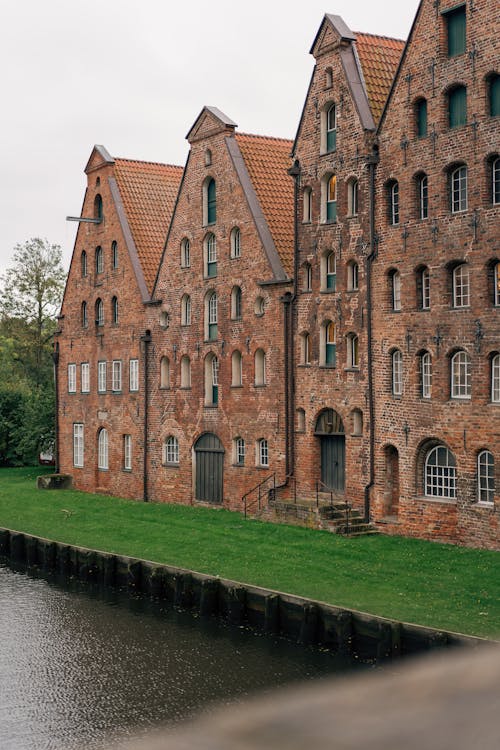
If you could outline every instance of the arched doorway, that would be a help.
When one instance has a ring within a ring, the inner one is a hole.
[[[387,516],[397,516],[399,503],[399,454],[397,448],[391,444],[385,447],[385,476],[384,499],[384,509]]]
[[[223,475],[224,449],[222,443],[216,435],[211,433],[204,433],[196,442],[194,446],[195,458],[195,498],[206,502],[221,503],[223,499]]]
[[[315,435],[320,439],[321,471],[321,482],[327,489],[343,492],[345,485],[345,432],[343,422],[339,414],[334,409],[326,409],[319,414],[315,428]]]

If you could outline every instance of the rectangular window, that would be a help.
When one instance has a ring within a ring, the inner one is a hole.
[[[86,393],[90,392],[90,367],[89,363],[81,363],[81,392]]]
[[[129,388],[130,392],[139,390],[139,359],[131,359],[129,363]]]
[[[80,468],[84,466],[84,425],[81,423],[75,423],[73,426],[73,462],[74,466]]]
[[[68,364],[68,393],[76,393],[76,364]]]
[[[125,434],[123,437],[123,466],[125,470],[132,470],[132,439],[130,434]]]
[[[112,392],[120,392],[122,389],[122,362],[119,360],[114,360],[112,363]]]
[[[107,389],[107,369],[106,365],[107,365],[106,361],[98,361],[98,393],[105,393]]]
[[[465,5],[464,5],[445,14],[445,18],[447,27],[447,37],[448,57],[456,56],[465,53],[466,49],[466,12]]]
[[[236,448],[235,455],[235,463],[239,466],[243,466],[245,462],[245,443],[244,439],[240,438],[236,440],[235,450]]]
[[[448,96],[449,114],[449,127],[452,128],[463,126],[467,123],[467,98],[466,87],[461,86],[451,90]]]
[[[259,460],[260,466],[265,467],[269,467],[269,462],[268,441],[264,439],[259,441]]]

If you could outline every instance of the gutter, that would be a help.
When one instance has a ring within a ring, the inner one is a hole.
[[[144,421],[143,448],[143,501],[148,503],[148,431],[149,427],[148,422],[149,394],[149,345],[152,339],[150,330],[146,330],[145,334],[139,339],[143,344],[143,348],[144,356],[143,360],[144,374]]]
[[[370,253],[367,258],[366,274],[367,282],[367,323],[368,389],[370,429],[369,458],[369,481],[364,490],[364,517],[365,523],[370,523],[370,495],[375,482],[375,417],[373,371],[373,347],[372,324],[372,265],[377,256],[378,246],[378,237],[375,230],[375,176],[376,168],[379,162],[378,146],[375,144],[367,161],[367,165],[369,169],[369,225]]]

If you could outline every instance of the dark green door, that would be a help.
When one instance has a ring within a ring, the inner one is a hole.
[[[330,489],[338,491],[344,491],[345,479],[345,435],[335,435],[327,436],[323,435],[320,437],[321,445],[321,480],[323,484]]]
[[[222,444],[217,436],[210,433],[206,433],[199,438],[194,447],[195,453],[195,496],[197,500],[215,503],[221,503],[223,499],[223,473],[224,451]]]

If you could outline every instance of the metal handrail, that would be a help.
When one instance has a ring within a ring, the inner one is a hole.
[[[244,517],[247,518],[247,510],[248,506],[247,502],[247,498],[253,493],[257,490],[259,490],[258,499],[258,505],[259,511],[261,508],[261,487],[267,482],[272,479],[273,481],[273,488],[275,491],[276,485],[275,478],[277,474],[273,473],[264,479],[260,482],[254,487],[248,491],[243,495],[242,500],[244,508]]]
[[[316,503],[318,508],[319,506],[319,488],[320,486],[325,488],[330,495],[330,506],[334,505],[333,504],[333,492],[332,488],[328,487],[325,483],[320,480],[316,480]]]

